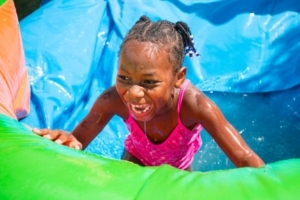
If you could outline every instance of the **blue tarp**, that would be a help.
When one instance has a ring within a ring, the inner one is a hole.
[[[153,20],[166,19],[173,22],[183,21],[189,24],[194,37],[196,47],[201,57],[192,59],[186,58],[184,64],[188,70],[188,78],[218,104],[228,118],[238,129],[249,144],[268,162],[293,157],[299,157],[300,127],[299,95],[300,53],[300,0],[255,0],[251,1],[231,0],[191,0],[187,2],[182,0],[128,0],[124,1],[110,0],[105,1],[85,0],[48,0],[36,11],[21,21],[20,26],[31,87],[31,114],[22,121],[34,127],[65,129],[71,131],[80,120],[86,115],[94,101],[102,91],[114,84],[120,44],[126,33],[141,15],[146,15]],[[86,150],[119,159],[123,150],[123,142],[128,132],[120,119],[115,117]],[[224,156],[204,131],[204,146],[195,159],[194,168],[201,170],[232,167],[231,163]]]

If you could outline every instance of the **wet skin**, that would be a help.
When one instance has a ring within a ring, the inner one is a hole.
[[[186,68],[181,68],[175,75],[173,66],[168,60],[168,54],[161,46],[147,42],[139,42],[131,40],[124,45],[120,55],[119,66],[116,81],[116,85],[110,88],[98,97],[89,113],[75,129],[72,133],[82,145],[84,149],[97,135],[115,114],[126,120],[130,113],[142,130],[146,130],[146,135],[151,142],[158,144],[164,142],[169,136],[177,124],[177,112],[176,107],[180,86],[184,82],[186,73]],[[225,118],[217,106],[192,84],[188,84],[183,97],[181,112],[179,117],[184,125],[191,130],[199,123],[203,126],[234,164],[238,167],[248,166],[257,167],[261,166],[265,163],[251,149],[245,142],[237,131]],[[125,151],[123,159],[142,165],[140,161],[129,153]]]
[[[184,72],[181,70],[181,76],[175,75],[173,72],[173,65],[168,62],[167,55],[165,51],[159,49],[159,46],[151,43],[138,43],[134,41],[129,41],[124,47],[123,51],[121,53],[116,83],[116,89],[119,95],[126,106],[129,112],[143,130],[146,129],[146,134],[152,143],[159,143],[164,142],[177,124],[177,114],[176,110],[177,100],[180,85],[185,80],[177,77],[184,77]]]

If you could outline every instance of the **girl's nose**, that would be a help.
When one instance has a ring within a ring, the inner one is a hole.
[[[133,85],[128,91],[129,95],[129,99],[134,100],[136,100],[136,98],[141,98],[145,95],[144,94],[143,88],[137,85]]]

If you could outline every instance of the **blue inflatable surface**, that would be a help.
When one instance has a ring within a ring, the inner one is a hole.
[[[257,0],[249,1],[227,0],[191,0],[187,2],[182,0],[149,1],[135,0],[120,1],[114,0],[101,1],[87,0],[46,0],[39,9],[21,21],[20,26],[32,92],[31,101],[31,114],[22,121],[34,127],[65,129],[71,131],[80,120],[84,117],[99,94],[108,87],[114,84],[120,44],[126,33],[141,15],[148,15],[152,20],[165,19],[173,22],[184,21],[189,24],[195,39],[195,46],[201,54],[200,60],[186,58],[184,63],[188,70],[188,78],[218,104],[228,119],[240,132],[247,142],[267,163],[289,158],[300,157],[300,113],[299,109],[300,89],[299,84],[300,64],[300,4],[298,0]],[[87,151],[114,158],[120,158],[123,150],[123,142],[128,132],[121,119],[115,117],[95,140],[88,146]],[[202,134],[204,144],[193,162],[194,169],[203,171],[217,169],[224,169],[234,167],[204,130]]]

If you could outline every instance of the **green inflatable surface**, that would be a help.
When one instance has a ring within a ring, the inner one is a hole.
[[[32,133],[19,122],[1,114],[0,119],[0,199],[173,199],[244,199],[298,199],[300,195],[300,159],[286,160],[270,164],[258,169],[252,168],[243,168],[219,171],[213,171],[204,173],[198,172],[189,172],[178,170],[169,166],[151,167],[141,167],[126,161],[114,160],[95,155],[56,144]]]
[[[0,0],[0,6],[5,2],[7,1],[5,0]]]

